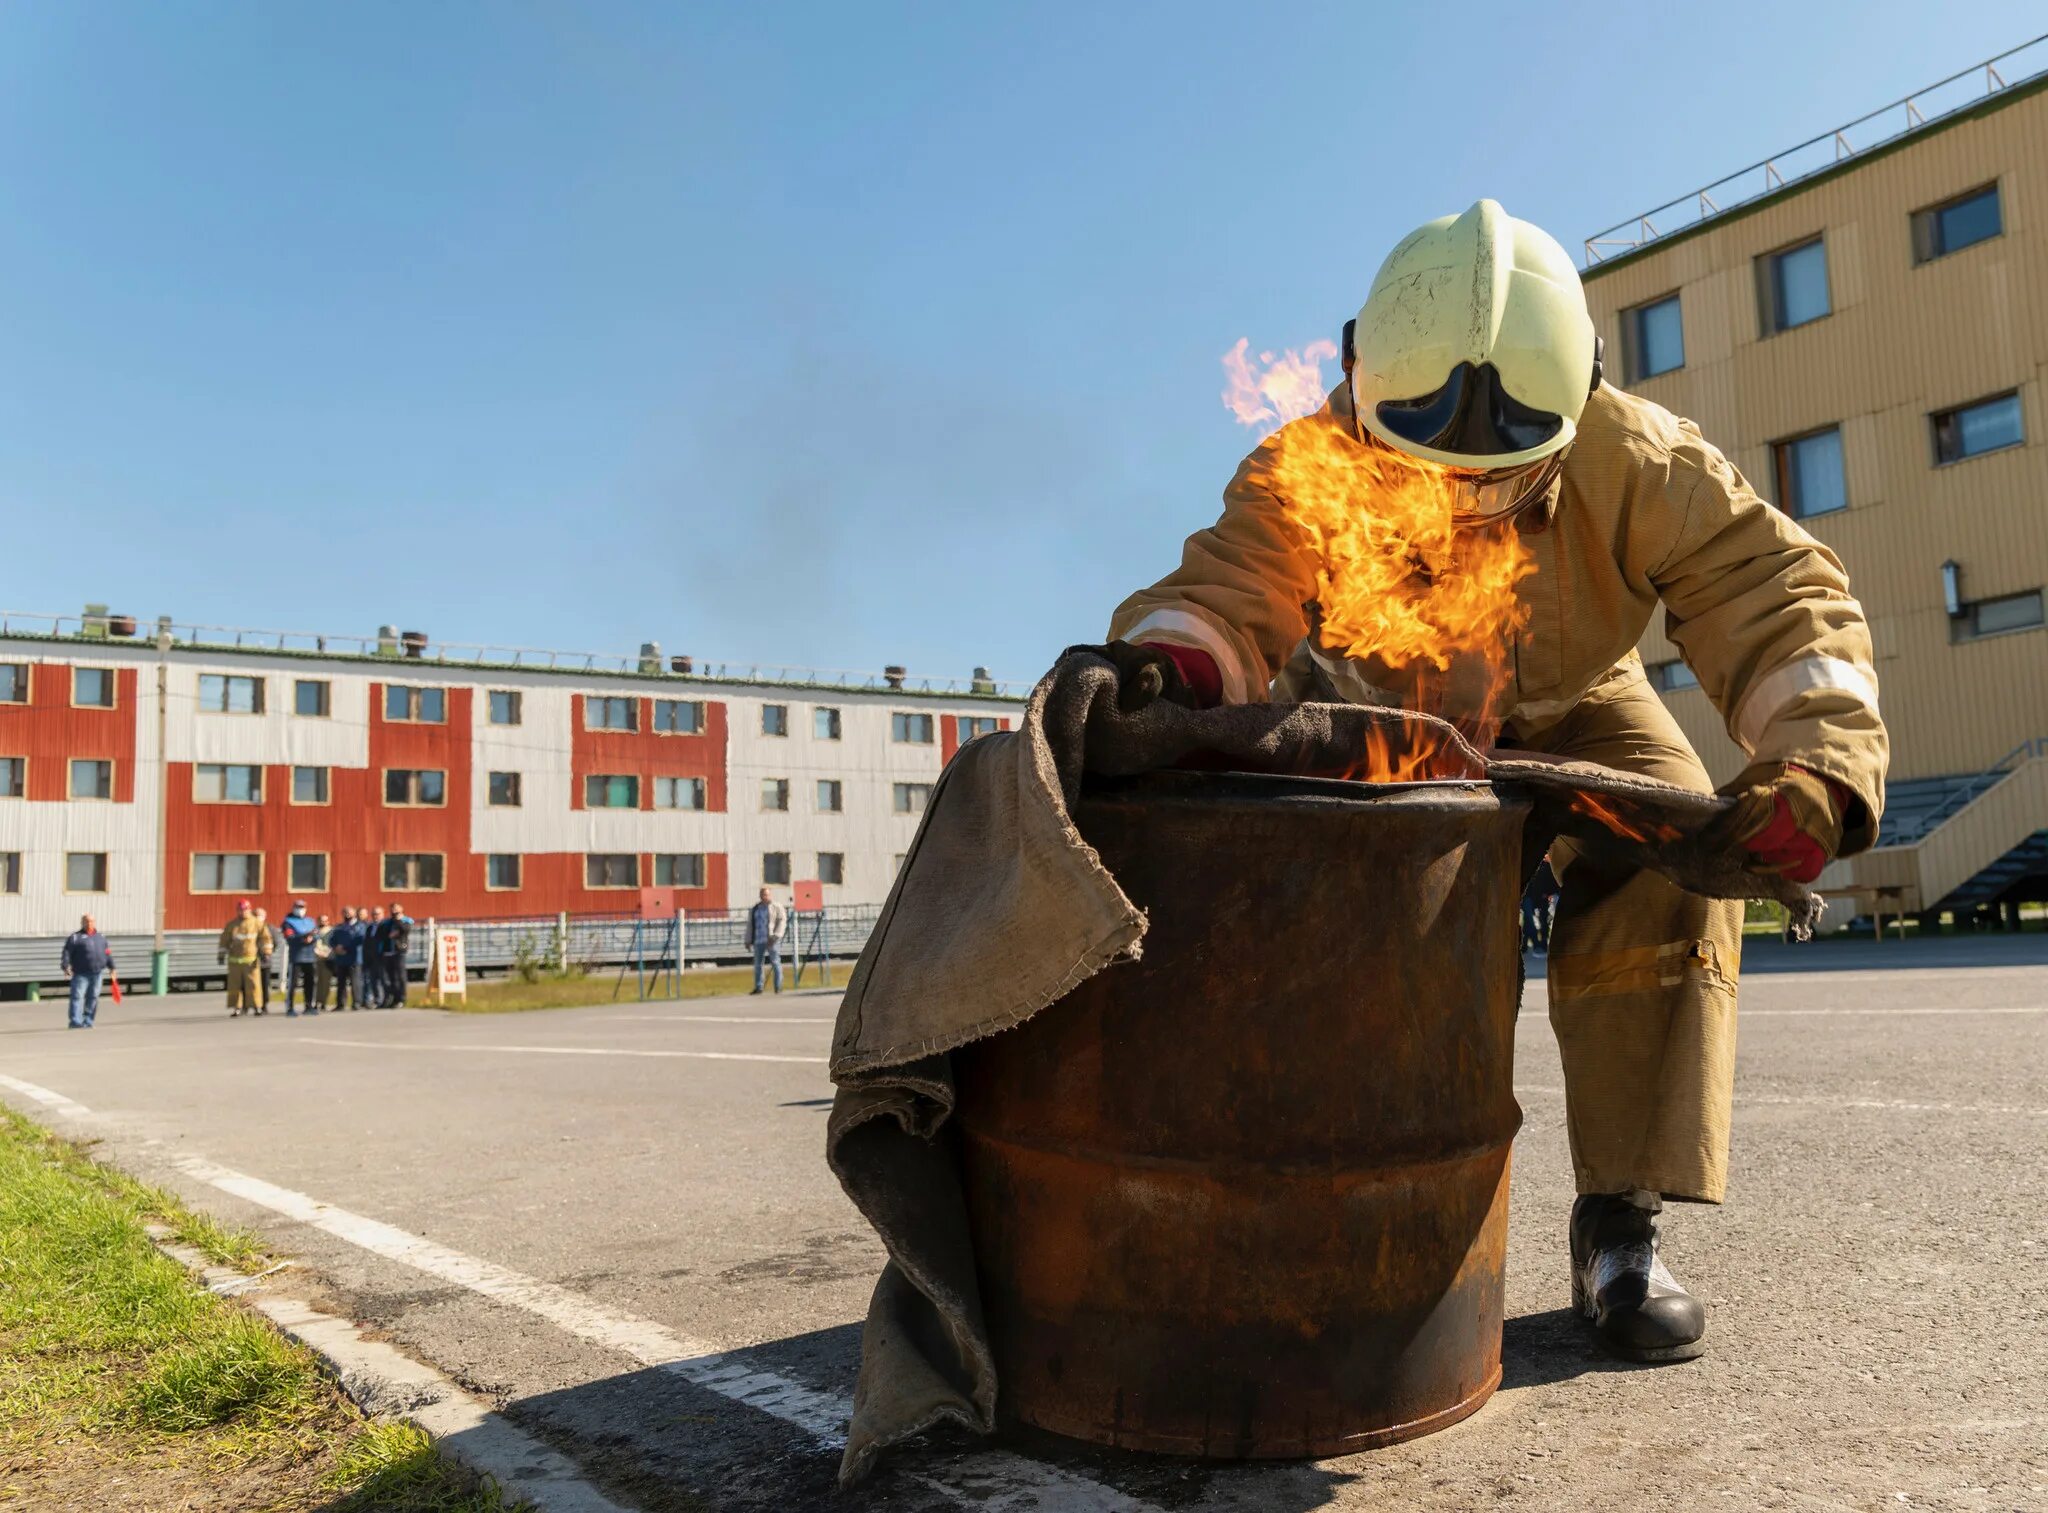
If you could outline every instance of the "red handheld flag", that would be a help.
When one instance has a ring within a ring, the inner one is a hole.
[[[110,974],[109,979],[112,1000],[114,1004],[119,1005],[123,1003],[123,995],[118,976]]]

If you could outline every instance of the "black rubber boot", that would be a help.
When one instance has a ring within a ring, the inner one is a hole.
[[[1570,1225],[1574,1309],[1591,1322],[1604,1347],[1622,1359],[1650,1363],[1692,1360],[1705,1350],[1706,1308],[1679,1285],[1660,1257],[1656,1215],[1660,1206],[1654,1194],[1579,1195],[1574,1204]]]

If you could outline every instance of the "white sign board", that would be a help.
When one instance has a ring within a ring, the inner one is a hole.
[[[451,994],[466,994],[466,970],[463,934],[459,928],[436,929],[434,945],[434,983],[437,994],[443,998]]]

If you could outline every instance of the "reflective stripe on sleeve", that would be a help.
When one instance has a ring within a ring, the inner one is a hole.
[[[1805,692],[1822,689],[1843,692],[1875,712],[1878,706],[1878,690],[1873,676],[1867,669],[1847,660],[1829,656],[1811,656],[1783,664],[1756,682],[1739,707],[1734,721],[1736,737],[1747,753],[1754,753],[1773,719]]]
[[[1247,703],[1248,680],[1239,655],[1228,639],[1214,623],[1189,609],[1154,609],[1122,633],[1121,639],[1136,644],[1149,639],[1192,646],[1209,654],[1216,663],[1221,678],[1223,701],[1227,704]]]

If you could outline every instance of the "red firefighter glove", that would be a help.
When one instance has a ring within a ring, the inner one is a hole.
[[[1853,796],[1845,786],[1796,764],[1769,763],[1750,768],[1722,791],[1735,799],[1735,806],[1722,822],[1726,834],[1750,853],[1749,869],[1810,884],[1840,848],[1845,815]]]
[[[1130,714],[1162,698],[1191,709],[1209,707],[1220,702],[1221,679],[1213,659],[1197,649],[1161,643],[1134,644],[1119,640],[1102,645],[1070,647],[1067,653],[1086,652],[1106,659],[1116,667],[1119,677],[1119,709]]]

